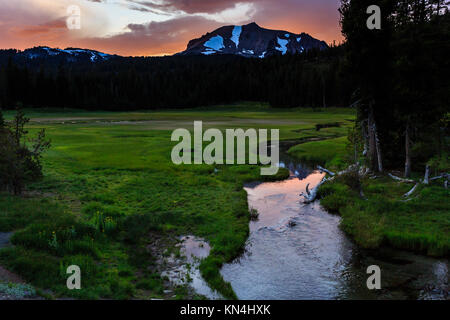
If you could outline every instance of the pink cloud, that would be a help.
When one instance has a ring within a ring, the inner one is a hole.
[[[122,55],[152,55],[171,54],[184,50],[189,40],[196,38],[221,26],[232,23],[221,23],[198,14],[219,14],[227,9],[234,8],[237,3],[252,3],[254,9],[246,22],[256,21],[262,27],[274,29],[285,30],[296,33],[305,32],[319,39],[329,42],[342,39],[339,26],[339,16],[337,9],[340,1],[334,0],[217,0],[167,0],[161,1],[139,0],[129,0],[127,4],[123,9],[125,16],[131,5],[134,10],[142,10],[152,12],[162,12],[166,18],[168,13],[174,17],[166,21],[160,22],[154,21],[142,24],[132,23],[128,25],[127,31],[121,34],[107,37],[95,37],[84,30],[78,33],[65,29],[64,10],[52,11],[46,6],[38,7],[39,0],[33,0],[33,6],[19,6],[13,1],[4,2],[0,3],[0,47],[22,49],[37,45],[45,45],[59,47],[84,47]],[[104,10],[96,13],[100,16],[90,14],[89,19],[100,19],[107,16],[107,3]],[[101,3],[97,6],[103,6],[102,0],[90,0]],[[17,0],[21,3],[31,0]]]

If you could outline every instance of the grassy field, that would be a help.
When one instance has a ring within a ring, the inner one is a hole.
[[[292,156],[297,158],[307,163],[318,164],[331,168],[340,168],[344,166],[346,158],[348,141],[347,136],[342,136],[344,137],[335,138],[319,141],[313,141],[300,144],[289,149],[288,153]]]
[[[444,188],[440,182],[433,182],[430,186],[421,185],[415,192],[409,201],[402,196],[412,188],[412,184],[400,183],[387,176],[383,176],[376,179],[365,178],[362,182],[362,186],[364,193],[368,200],[364,200],[359,197],[359,193],[351,188],[345,178],[323,185],[319,191],[321,195],[321,205],[331,212],[338,213],[342,216],[341,228],[355,240],[360,246],[367,248],[377,248],[382,245],[389,245],[396,248],[412,250],[421,253],[434,256],[446,256],[450,254],[450,205],[449,201],[450,191]]]
[[[147,249],[155,236],[170,239],[176,236],[190,234],[206,238],[212,246],[211,255],[200,264],[202,274],[208,283],[228,298],[235,297],[230,285],[223,280],[219,272],[221,265],[237,256],[243,248],[249,232],[249,211],[243,182],[262,180],[258,167],[241,165],[227,166],[189,165],[174,166],[169,158],[174,143],[169,141],[172,130],[178,128],[192,128],[194,120],[204,120],[204,128],[279,128],[281,140],[307,141],[313,139],[327,139],[345,136],[354,118],[353,111],[346,109],[308,110],[273,110],[263,106],[249,103],[205,109],[122,113],[100,112],[91,113],[72,110],[33,110],[26,113],[32,120],[27,128],[32,132],[45,128],[53,146],[44,158],[44,179],[30,186],[23,198],[0,193],[0,232],[15,231],[12,241],[15,246],[0,251],[0,263],[52,297],[68,296],[93,299],[102,298],[124,299],[131,298],[172,298],[173,293],[164,294],[169,285],[167,279],[161,277],[156,267],[156,259]],[[66,289],[66,267],[73,264],[79,265],[83,271],[82,290],[70,291]],[[174,289],[177,298],[188,297],[187,288],[182,286]],[[280,171],[279,175],[270,179],[280,179],[286,176],[286,171]],[[325,124],[324,128],[317,132],[316,124]],[[6,118],[11,119],[14,113],[8,111]],[[340,126],[326,127],[332,121]]]

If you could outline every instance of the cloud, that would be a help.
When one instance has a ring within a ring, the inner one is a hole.
[[[30,35],[39,35],[55,33],[63,31],[64,33],[66,30],[66,18],[59,18],[61,19],[56,19],[48,22],[36,25],[24,25],[12,28],[11,33],[17,36],[22,37],[26,37]]]
[[[259,24],[267,28],[285,30],[297,33],[303,32],[308,33],[314,37],[329,43],[335,40],[340,41],[342,37],[339,24],[339,15],[338,11],[339,5],[339,1],[335,0],[321,0],[307,1],[285,0],[275,1],[265,0],[258,1],[257,9],[253,18]]]
[[[232,8],[234,8],[237,4],[258,2],[258,0],[163,0],[157,1],[135,0],[130,1],[139,5],[153,9],[157,9],[167,11],[174,11],[172,12],[181,11],[190,14],[205,13],[214,14]]]
[[[123,55],[158,55],[173,54],[185,49],[189,40],[191,39],[221,26],[218,22],[199,16],[184,16],[160,22],[152,22],[145,24],[128,24],[129,31],[121,34],[112,36],[105,38],[92,38],[82,39],[77,43],[81,46],[92,48],[97,48],[107,52],[117,53]]]
[[[254,21],[263,27],[288,31],[296,33],[305,32],[319,39],[329,42],[342,39],[339,28],[338,0],[156,0],[17,0],[12,1],[0,1],[0,48],[15,48],[22,49],[38,45],[45,45],[57,47],[84,47],[124,55],[158,55],[175,53],[185,49],[189,40],[196,38],[223,25],[244,24]],[[69,4],[78,4],[82,10],[82,30],[70,31],[65,28],[66,9]]]

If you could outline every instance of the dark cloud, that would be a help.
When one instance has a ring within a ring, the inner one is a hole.
[[[233,8],[239,3],[252,3],[259,2],[259,0],[167,0],[159,1],[137,0],[129,0],[132,2],[142,6],[156,10],[167,11],[173,11],[171,12],[181,11],[189,14],[202,13],[218,13],[223,11],[227,9]]]

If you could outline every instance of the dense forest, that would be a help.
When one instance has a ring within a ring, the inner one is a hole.
[[[348,103],[352,87],[342,73],[343,47],[333,47],[323,51],[311,50],[304,54],[292,56],[276,56],[264,59],[247,58],[229,55],[216,56],[162,57],[143,57],[127,58],[115,56],[108,61],[79,63],[73,63],[62,61],[56,64],[45,59],[17,59],[14,50],[3,50],[0,54],[0,108],[14,108],[17,104],[29,107],[64,107],[88,109],[121,110],[190,107],[203,106],[240,101],[269,101],[273,107],[291,107],[306,106],[311,107],[342,106]]]
[[[357,107],[358,119],[356,128],[361,144],[362,152],[366,157],[370,169],[375,172],[381,172],[386,168],[399,168],[404,165],[404,176],[409,177],[413,169],[422,171],[427,164],[437,171],[447,171],[449,150],[450,72],[450,16],[446,2],[441,0],[406,0],[396,1],[390,0],[378,1],[381,9],[381,30],[371,30],[366,27],[367,17],[366,10],[373,2],[368,0],[354,1],[342,0],[340,9],[342,32],[345,37],[345,54],[349,73],[357,85],[353,96]]]

